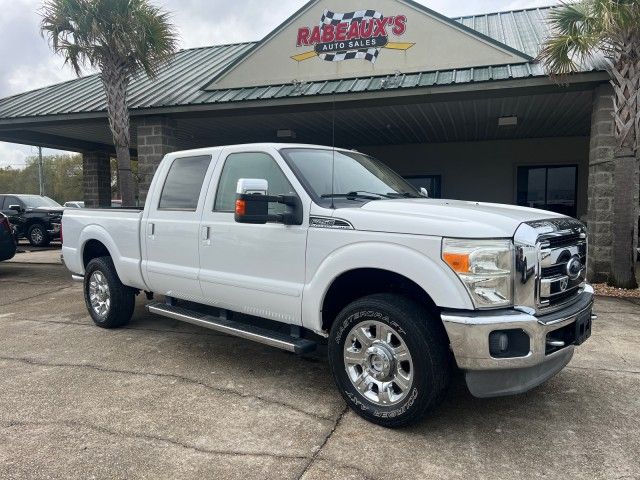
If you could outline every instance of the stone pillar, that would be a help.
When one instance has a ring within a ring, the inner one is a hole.
[[[84,201],[86,207],[110,207],[111,203],[111,180],[110,155],[104,151],[83,152],[83,179]]]
[[[139,120],[137,124],[138,176],[139,180],[139,198],[140,206],[143,206],[154,174],[160,162],[165,155],[177,149],[176,140],[176,132],[175,121],[169,118],[157,116],[155,117],[145,117]]]
[[[589,280],[593,282],[602,282],[606,281],[611,271],[614,179],[614,150],[615,144],[613,114],[613,94],[612,87],[608,84],[597,87],[594,91],[591,124],[588,191],[588,211],[587,220],[589,236],[589,247],[588,270]]]

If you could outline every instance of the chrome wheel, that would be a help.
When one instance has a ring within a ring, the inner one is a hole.
[[[368,400],[379,405],[390,405],[400,402],[409,394],[413,381],[413,366],[410,353],[405,343],[398,332],[388,325],[377,321],[365,321],[359,323],[351,329],[346,339],[343,355],[344,363],[349,378],[354,387]]]
[[[111,303],[111,297],[108,283],[106,278],[101,271],[94,271],[89,280],[89,297],[92,308],[96,314],[102,317],[106,316],[109,311]]]

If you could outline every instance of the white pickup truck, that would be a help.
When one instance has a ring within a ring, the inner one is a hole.
[[[172,153],[164,158],[153,179],[144,210],[68,209],[63,216],[63,261],[77,280],[83,280],[86,305],[95,324],[106,329],[126,325],[133,313],[136,294],[146,292],[150,312],[299,353],[309,352],[322,342],[327,343],[328,359],[339,391],[358,415],[390,428],[414,422],[441,401],[455,366],[464,371],[469,391],[479,397],[514,394],[534,388],[561,370],[591,333],[593,290],[586,282],[586,233],[582,222],[549,212],[513,206],[426,198],[381,162],[355,151],[316,146],[287,144],[254,144],[210,148]],[[164,296],[163,301],[152,301],[153,294]]]

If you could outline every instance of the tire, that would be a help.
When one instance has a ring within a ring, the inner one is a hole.
[[[135,306],[135,291],[131,288],[123,285],[118,276],[111,257],[99,257],[91,260],[88,264],[85,272],[84,285],[84,296],[86,306],[92,319],[97,326],[108,329],[122,327],[130,322]]]
[[[376,424],[391,428],[406,426],[417,422],[427,413],[441,403],[449,383],[452,366],[447,337],[437,318],[424,307],[408,298],[391,294],[376,294],[356,300],[341,311],[333,323],[330,333],[328,351],[329,361],[334,379],[339,390],[348,405],[360,416]],[[409,356],[402,354],[403,349],[409,352]],[[381,337],[388,340],[381,344]]]
[[[44,247],[48,246],[50,242],[50,238],[44,225],[39,223],[35,223],[28,228],[27,234],[27,238],[29,242],[32,246],[39,247]]]

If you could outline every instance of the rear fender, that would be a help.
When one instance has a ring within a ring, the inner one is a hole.
[[[82,262],[85,247],[90,240],[95,240],[101,242],[108,250],[112,258],[118,276],[123,284],[131,287],[148,290],[141,276],[140,262],[140,258],[132,258],[123,256],[116,243],[108,232],[102,227],[95,224],[84,227],[80,234],[78,243],[81,247],[77,257]],[[84,266],[82,266],[82,272],[84,275]]]

